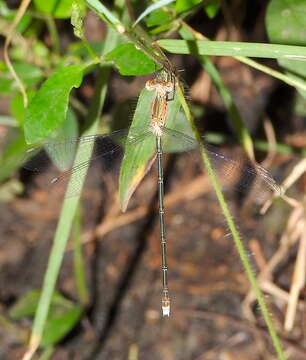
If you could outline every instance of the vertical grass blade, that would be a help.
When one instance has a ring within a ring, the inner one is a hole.
[[[45,324],[49,309],[52,296],[58,276],[64,253],[79,200],[80,195],[70,198],[65,198],[62,208],[59,221],[57,227],[53,244],[49,258],[43,284],[42,292],[35,317],[28,350],[23,359],[30,360],[40,344]],[[99,75],[97,81],[95,92],[88,114],[88,123],[91,124],[84,135],[88,135],[96,132],[97,130],[99,117],[104,103],[110,69],[109,67],[101,66]],[[105,41],[104,53],[111,50],[112,47],[116,45],[117,41],[117,34],[110,30]],[[87,170],[84,167],[83,171],[75,175],[84,181]],[[76,161],[83,155],[77,150]],[[69,182],[67,190],[69,192],[70,183]]]
[[[245,248],[243,244],[238,230],[237,229],[234,221],[226,201],[223,195],[220,184],[219,184],[207,153],[204,146],[201,146],[200,150],[202,159],[206,170],[212,184],[222,211],[228,226],[238,252],[249,281],[257,299],[261,311],[266,324],[279,360],[286,360],[285,354],[284,354],[281,343],[275,329],[262,293],[259,287]],[[180,87],[177,87],[182,106],[199,142],[202,143],[200,135],[198,133],[194,124],[192,116],[188,106],[185,100],[184,95]]]
[[[74,247],[74,268],[76,287],[80,303],[85,307],[88,305],[89,299],[89,295],[88,290],[86,285],[85,272],[85,268],[83,259],[81,237],[81,211],[80,206],[78,206],[75,214],[72,231],[72,236]]]

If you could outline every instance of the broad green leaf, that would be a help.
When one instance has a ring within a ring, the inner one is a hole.
[[[22,318],[23,317],[30,316],[34,314],[40,294],[40,291],[36,290],[34,290],[27,293],[18,299],[16,303],[10,308],[9,312],[9,316],[14,319],[17,320]]]
[[[34,3],[37,9],[42,12],[45,13],[52,15],[55,18],[69,18],[71,13],[72,6],[73,0],[34,0]],[[82,4],[81,1],[80,4]]]
[[[25,136],[27,143],[33,143],[41,141],[51,136],[58,127],[65,121],[68,107],[68,102],[71,89],[75,87],[79,87],[82,81],[83,76],[83,72],[87,65],[72,65],[61,69],[44,82],[40,89],[37,92],[27,108],[25,122],[24,124]]]
[[[47,319],[45,329],[42,336],[41,345],[43,347],[49,346],[57,343],[67,335],[75,326],[79,321],[84,309],[80,306],[72,304],[68,307],[62,307],[62,309],[59,305],[56,309],[51,305],[50,313]]]
[[[146,55],[140,50],[136,49],[134,44],[130,43],[126,43],[118,46],[113,50],[104,56],[104,61],[112,61],[119,71],[121,75],[131,76],[134,75],[142,75],[154,72],[156,70],[156,66],[154,62]]]
[[[153,134],[148,134],[143,141],[126,144],[125,151],[120,170],[119,187],[119,194],[121,207],[124,212],[126,210],[130,198],[140,182],[150,168],[154,160],[156,139]],[[133,132],[133,128],[141,129],[149,126],[151,115],[151,104],[155,96],[155,91],[150,91],[143,89],[140,95],[129,132]],[[181,106],[176,95],[173,100],[168,102],[168,114],[166,124],[168,128],[175,128],[174,122]],[[167,148],[167,144],[165,141],[164,144],[165,149]]]
[[[39,298],[40,294],[40,290],[32,290],[27,293],[18,299],[16,303],[10,308],[9,312],[9,316],[14,319],[17,320],[22,318],[23,317],[30,316],[34,314]]]
[[[272,0],[268,7],[266,15],[266,26],[269,38],[271,42],[281,44],[306,46],[306,4],[305,0],[296,0],[292,1],[282,0]],[[295,60],[279,59],[278,61],[281,66],[294,78],[299,76],[306,79],[306,62],[301,60],[302,61]],[[299,91],[305,98],[306,96],[306,91]]]
[[[183,12],[187,11],[193,7],[201,3],[203,1],[201,0],[177,0],[176,3],[176,12],[179,14]]]
[[[56,291],[52,296],[51,305],[42,339],[41,345],[45,347],[56,343],[69,333],[79,320],[84,309],[80,306],[67,299]],[[9,312],[10,317],[17,320],[27,316],[33,316],[36,311],[41,294],[41,290],[32,290],[27,293],[18,300],[11,308]]]
[[[169,23],[173,19],[170,13],[167,12],[162,9],[158,9],[149,14],[149,15],[146,20],[146,25],[149,27],[164,25]]]
[[[305,46],[306,40],[305,26],[306,24],[306,2],[303,0],[296,0],[292,1],[284,0],[271,0],[267,9],[266,18],[266,24],[268,35],[270,40],[276,43],[290,45],[298,45]]]
[[[19,62],[13,62],[13,66],[17,74],[25,86],[26,87],[30,87],[34,85],[44,77],[43,73],[40,68],[30,64]],[[13,92],[19,90],[15,80],[3,62],[0,62],[0,93],[6,94],[10,94]]]
[[[207,15],[211,19],[215,17],[219,10],[220,6],[220,0],[204,0],[204,8]]]
[[[14,319],[17,320],[27,316],[31,316],[35,314],[36,308],[42,291],[36,289],[28,291],[25,295],[21,296],[9,310],[9,316]],[[67,307],[71,305],[71,301],[62,296],[59,292],[54,292],[52,299],[52,306],[58,306]]]
[[[151,5],[144,11],[139,16],[133,25],[134,26],[139,22],[146,16],[152,12],[175,1],[176,0],[160,0],[155,3]]]

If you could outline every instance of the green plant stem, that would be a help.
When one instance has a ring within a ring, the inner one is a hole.
[[[57,31],[57,29],[55,25],[54,19],[51,15],[47,14],[44,17],[45,20],[51,37],[53,46],[54,52],[59,55],[61,50],[60,43],[59,35]]]
[[[89,43],[85,37],[82,37],[81,40],[84,46],[88,52],[89,54],[96,63],[100,62],[100,60],[98,56],[96,55]]]
[[[224,216],[229,228],[243,265],[245,271],[255,294],[273,343],[275,349],[278,356],[279,360],[286,360],[280,341],[275,330],[266,304],[264,300],[264,297],[259,287],[251,265],[245,248],[243,244],[225,199],[222,192],[220,184],[219,184],[212,166],[208,155],[200,135],[197,130],[191,113],[180,85],[177,88],[179,98],[180,98],[183,109],[190,123],[198,141],[201,145],[200,149],[202,158],[204,164],[208,175],[212,184]]]
[[[282,81],[288,84],[301,90],[302,90],[306,91],[306,82],[303,81],[296,78],[293,78],[287,75],[273,69],[267,66],[261,64],[253,60],[246,57],[239,56],[235,56],[234,58],[241,62],[246,64],[258,70]],[[305,61],[305,65],[306,67],[306,63]]]
[[[27,354],[25,354],[24,359],[31,359],[39,345],[41,340],[50,305],[52,296],[58,276],[64,253],[77,207],[79,203],[80,195],[69,198],[65,198],[64,201],[55,235],[54,242],[52,247],[44,280],[42,291],[37,310],[35,315],[33,327]],[[87,129],[84,135],[96,133],[102,107],[105,99],[110,68],[109,66],[101,66],[99,75],[97,81],[95,92],[88,114],[88,121],[90,125]],[[106,38],[104,52],[110,51],[117,43],[117,34],[110,30]],[[78,176],[78,180],[81,184],[84,180],[88,169],[83,168],[81,172],[74,176]],[[76,162],[81,155],[81,149],[77,149]],[[69,192],[70,182],[69,182],[67,191]]]
[[[72,236],[74,247],[74,268],[76,283],[77,290],[80,303],[86,307],[89,301],[89,295],[88,290],[86,284],[85,276],[84,263],[82,253],[81,236],[81,219],[80,206],[78,206],[76,211],[74,220],[73,225]]]
[[[282,346],[278,336],[274,328],[272,320],[270,316],[268,308],[264,300],[264,297],[258,285],[256,278],[249,260],[247,252],[244,246],[239,233],[235,225],[234,221],[224,197],[211,164],[207,153],[204,146],[201,146],[201,154],[204,164],[220,205],[222,211],[227,223],[244,268],[253,290],[255,294],[261,311],[269,332],[272,339],[273,344],[279,359],[281,360],[285,360],[286,358],[282,348]]]

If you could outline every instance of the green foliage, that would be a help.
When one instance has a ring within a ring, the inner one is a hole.
[[[217,14],[219,10],[220,6],[220,0],[204,0],[204,7],[205,11],[209,18],[214,18]]]
[[[171,23],[172,18],[171,14],[162,9],[157,9],[148,15],[146,19],[146,25],[149,27],[159,26],[162,25],[169,24],[170,21]]]
[[[26,140],[29,144],[41,141],[52,135],[65,120],[67,112],[70,92],[74,87],[79,87],[82,81],[84,71],[87,65],[71,65],[59,70],[46,80],[32,100],[26,112],[26,115],[24,127]]]
[[[177,0],[176,3],[176,11],[179,15],[181,13],[189,10],[193,7],[201,3],[203,1],[201,0]]]
[[[13,21],[13,20],[15,16],[15,11],[9,8],[5,0],[0,0],[0,18],[4,19],[8,21]],[[27,29],[33,18],[30,14],[25,14],[21,19],[17,26],[16,30],[21,33],[22,33]]]
[[[69,18],[71,14],[72,9],[72,5],[74,0],[47,0],[49,1],[41,0],[34,0],[35,7],[40,11],[47,14],[51,15],[55,18],[62,19]],[[78,3],[82,4],[82,1]]]
[[[64,297],[58,292],[54,292],[52,296],[50,309],[42,339],[41,344],[44,347],[58,343],[62,339],[73,329],[78,322],[83,312],[83,308]],[[37,290],[32,290],[27,293],[18,299],[16,303],[11,307],[9,313],[10,317],[16,320],[19,320],[25,317],[31,317],[35,314],[41,294],[41,291]]]
[[[176,0],[159,0],[151,5],[142,12],[137,19],[134,24],[134,26],[147,16],[153,12],[175,1]]]
[[[130,128],[129,137],[134,138],[138,138],[142,141],[130,142],[125,146],[125,152],[120,170],[119,189],[120,204],[123,211],[125,211],[128,205],[128,202],[135,190],[151,166],[152,164],[152,158],[155,153],[155,143],[156,139],[154,135],[147,131],[151,116],[151,107],[147,105],[153,101],[155,91],[149,91],[145,89],[140,94],[133,118]],[[176,120],[180,107],[180,103],[177,96],[175,96],[174,100],[169,103],[167,121],[167,127],[177,129],[175,120]],[[167,146],[172,146],[164,143],[166,152],[167,150]]]
[[[141,75],[148,74],[154,72],[157,68],[153,60],[151,59],[140,50],[136,49],[135,45],[131,43],[127,43],[117,47],[113,50],[104,56],[104,61],[112,61],[119,71],[121,75],[129,76],[136,75]]]
[[[306,2],[303,0],[296,0],[289,2],[285,0],[272,0],[268,7],[266,15],[266,25],[269,38],[271,42],[279,44],[293,45],[306,46]],[[296,58],[298,60],[279,59],[278,62],[288,73],[292,78],[301,78],[306,80],[306,70],[305,59],[299,60],[299,57],[297,53]],[[306,91],[300,91],[302,96],[306,97]]]
[[[111,12],[98,0],[85,0],[85,2],[88,6],[89,7],[104,20],[111,25],[115,25],[113,26],[120,24],[120,23],[119,19],[115,16],[114,16],[112,12]]]

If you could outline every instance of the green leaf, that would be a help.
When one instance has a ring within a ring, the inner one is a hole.
[[[42,337],[41,346],[46,347],[57,343],[67,335],[75,326],[79,321],[84,309],[80,306],[72,304],[68,307],[62,307],[58,306],[55,310],[51,303],[51,307],[50,312],[46,322],[46,326]]]
[[[266,25],[269,38],[273,42],[281,44],[306,46],[306,35],[305,31],[306,21],[306,2],[303,0],[296,0],[292,1],[284,0],[272,0],[269,4],[266,15]]]
[[[172,53],[186,54],[203,55],[226,56],[247,56],[252,57],[293,59],[297,62],[304,60],[306,60],[306,47],[274,44],[260,43],[237,42],[223,41],[208,41],[204,40],[190,41],[171,39],[162,39],[157,41],[159,46]]]
[[[156,70],[156,66],[154,62],[146,55],[140,50],[136,49],[134,44],[130,43],[126,43],[119,46],[104,56],[104,61],[113,61],[115,66],[117,67],[121,75],[131,76],[134,75],[142,75],[154,72]]]
[[[137,187],[151,166],[154,160],[156,139],[154,135],[149,132],[143,141],[141,141],[128,143],[125,148],[124,157],[121,164],[119,183],[119,194],[121,207],[124,212],[128,205],[129,200]],[[155,91],[149,91],[145,89],[140,94],[130,129],[129,135],[133,134],[134,129],[140,129],[140,132],[144,132],[148,127],[151,119],[151,104],[155,96]],[[170,128],[176,128],[175,122],[180,106],[177,95],[173,100],[168,102],[168,113],[166,125]],[[165,149],[167,149],[167,142],[164,142]]]
[[[161,0],[149,6],[146,10],[141,13],[133,25],[134,26],[139,22],[146,16],[152,12],[175,1],[176,0]]]
[[[23,83],[26,87],[30,87],[34,85],[44,77],[43,73],[40,68],[33,65],[21,62],[13,62],[13,66],[17,74]],[[17,91],[18,87],[15,80],[4,63],[5,62],[0,62],[0,93],[7,94],[11,94],[11,92]]]
[[[187,11],[193,7],[201,3],[203,1],[201,0],[177,0],[176,3],[176,12],[179,14],[183,12]]]
[[[25,136],[27,143],[33,143],[41,141],[48,137],[65,121],[68,107],[69,94],[72,88],[80,86],[83,76],[83,72],[87,65],[72,65],[64,68],[53,74],[50,78],[46,80],[37,92],[27,108],[25,122],[24,124]]]
[[[167,12],[162,9],[159,9],[149,14],[146,20],[146,25],[149,27],[158,26],[168,24],[171,20],[172,22],[172,17],[170,13]]]
[[[210,19],[214,18],[218,12],[220,7],[220,0],[204,0],[204,8],[207,15]]]
[[[38,290],[31,290],[17,300],[17,302],[10,308],[9,312],[9,316],[13,319],[17,320],[27,316],[30,316],[34,314],[36,309],[37,305],[40,295],[40,291]]]
[[[37,9],[42,12],[48,14],[52,15],[55,18],[69,18],[71,14],[73,0],[47,0],[49,1],[43,0],[34,0],[34,3]]]
[[[270,41],[278,44],[295,45],[306,46],[306,2],[302,0],[289,1],[285,0],[272,0],[268,7],[266,15],[266,27]],[[292,78],[301,77],[306,79],[306,65],[305,61],[296,61],[284,59],[281,59],[277,62],[289,73]],[[306,92],[299,90],[302,95],[306,98]]]
[[[107,22],[117,27],[121,27],[121,23],[99,0],[85,0],[85,2],[95,13],[101,17]]]
[[[69,333],[79,320],[83,312],[83,308],[62,296],[59,292],[55,292],[52,296],[50,309],[42,339],[41,346],[48,346],[56,343]],[[23,296],[10,308],[9,313],[10,317],[16,320],[20,319],[24,317],[31,316],[35,314],[41,294],[41,290],[31,290]]]
[[[9,312],[9,316],[14,319],[17,320],[27,316],[31,316],[35,313],[38,302],[41,295],[41,291],[36,289],[35,290],[31,290],[17,300],[15,304],[10,308]],[[56,290],[52,296],[52,312],[55,313],[57,312],[57,307],[67,308],[71,307],[72,302],[64,297],[58,292]]]

